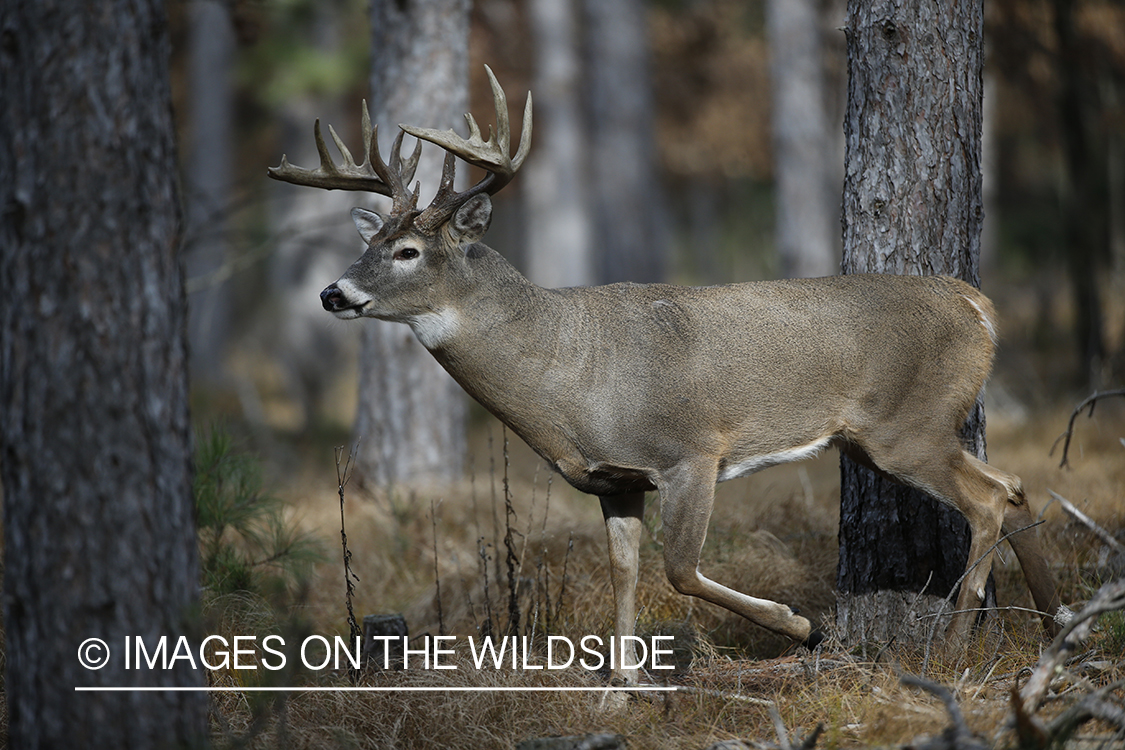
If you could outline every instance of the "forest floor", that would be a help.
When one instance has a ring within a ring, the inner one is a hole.
[[[1011,690],[1026,681],[1049,644],[1033,615],[1018,609],[999,612],[963,656],[948,661],[922,643],[846,648],[831,637],[814,653],[768,633],[717,607],[677,594],[663,577],[658,504],[649,497],[638,590],[638,635],[670,635],[672,670],[652,680],[679,690],[629,696],[605,693],[606,670],[475,667],[467,638],[505,632],[513,613],[519,612],[522,633],[532,637],[532,663],[543,663],[546,635],[607,638],[612,633],[612,603],[603,526],[597,502],[552,477],[527,447],[490,420],[481,420],[475,430],[471,478],[461,486],[435,492],[368,492],[354,483],[345,487],[344,515],[355,590],[352,604],[356,615],[402,612],[412,635],[455,635],[447,668],[350,674],[346,669],[261,676],[290,684],[400,688],[378,692],[317,692],[285,694],[218,693],[213,702],[214,741],[221,746],[294,747],[511,748],[524,739],[557,735],[621,734],[631,748],[708,748],[718,742],[740,740],[750,746],[797,747],[821,725],[816,748],[919,745],[956,724],[939,694],[900,681],[911,674],[947,688],[965,716],[958,747],[975,737],[987,747],[1015,747]],[[1051,446],[1066,427],[1073,403],[1024,409],[998,387],[999,399],[989,408],[989,462],[1022,476],[1034,512],[1046,521],[1037,529],[1066,604],[1077,610],[1104,584],[1125,574],[1125,558],[1054,500],[1052,492],[1066,499],[1109,532],[1125,542],[1125,399],[1108,400],[1076,421],[1066,469]],[[720,486],[701,567],[709,576],[741,591],[793,604],[832,633],[838,513],[838,458],[834,452],[812,461],[782,466]],[[257,628],[283,627],[331,636],[349,634],[340,546],[341,505],[333,457],[326,452],[310,461],[283,492],[294,520],[322,540],[327,554],[282,620],[257,622]],[[1025,727],[1044,725],[1098,688],[1116,683],[1102,701],[1121,711],[1125,650],[1125,616],[1108,613],[1053,680],[1047,700]],[[995,569],[1000,606],[1032,607],[1014,556],[1005,546]],[[1109,724],[1083,723],[1070,747],[1122,747]],[[583,691],[521,692],[496,690],[517,687],[587,688]],[[237,630],[240,615],[232,614],[226,626]]]

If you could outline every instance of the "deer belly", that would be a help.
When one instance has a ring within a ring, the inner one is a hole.
[[[755,455],[739,458],[732,462],[724,461],[720,463],[718,481],[721,482],[747,475],[774,465],[796,461],[814,457],[820,454],[831,442],[831,437],[824,437],[807,444],[769,454]]]

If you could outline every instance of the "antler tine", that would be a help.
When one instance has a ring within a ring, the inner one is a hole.
[[[329,133],[343,158],[345,170],[358,167],[353,158],[351,153],[331,125],[328,125]],[[324,164],[322,156],[322,166]],[[327,154],[322,155],[327,157]]]
[[[496,135],[498,148],[507,157],[510,153],[510,124],[506,96],[490,68],[485,66],[489,81],[492,90],[497,121]],[[489,141],[492,141],[491,127]]]
[[[378,153],[377,128],[372,126],[365,101],[362,108],[361,130],[364,141],[365,158],[363,164],[356,164],[354,157],[333,128],[329,125],[329,132],[342,157],[342,165],[336,166],[323,137],[319,118],[314,122],[314,139],[320,161],[320,167],[311,170],[291,165],[283,154],[280,166],[268,168],[268,175],[273,178],[294,184],[332,190],[336,189],[371,192],[391,197],[396,206],[410,198],[401,184],[412,179],[417,165],[419,149],[403,165],[401,174],[387,171]],[[384,169],[380,171],[376,165],[382,165]]]
[[[530,149],[532,124],[532,100],[529,92],[525,108],[520,144],[514,159],[510,154],[510,126],[506,97],[492,70],[485,66],[492,90],[496,115],[496,132],[490,127],[487,141],[483,139],[480,128],[471,113],[465,115],[470,137],[464,139],[451,129],[444,131],[405,125],[399,126],[404,132],[443,147],[447,152],[485,170],[487,174],[481,181],[464,192],[456,193],[445,187],[445,174],[438,195],[417,221],[421,226],[433,228],[448,218],[461,204],[483,191],[492,195],[509,183],[526,158]]]

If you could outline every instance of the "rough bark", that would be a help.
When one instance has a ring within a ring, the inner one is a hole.
[[[776,201],[776,238],[781,274],[788,278],[827,276],[835,273],[839,266],[835,238],[839,212],[832,193],[839,188],[834,181],[832,138],[833,131],[828,112],[829,100],[822,60],[823,44],[818,0],[771,0],[767,4],[767,18],[770,40],[772,92],[772,120]]]
[[[664,281],[666,239],[660,204],[661,196],[655,166],[654,106],[650,76],[646,5],[640,0],[584,0],[584,11],[590,144],[590,181],[588,187],[592,197],[600,283],[624,281],[645,282]]]
[[[946,274],[979,286],[978,264],[983,213],[980,162],[982,110],[982,0],[907,2],[903,0],[849,1],[847,23],[849,85],[845,127],[846,149],[844,199],[844,273]],[[895,485],[842,457],[841,462],[842,496],[837,626],[847,641],[919,638],[928,634],[933,621],[912,617],[934,610],[964,571],[969,541],[968,525],[960,514],[919,492]],[[979,401],[963,436],[968,448],[984,458],[983,415]]]
[[[0,254],[0,470],[4,499],[4,612],[9,742],[13,748],[162,747],[200,744],[206,737],[206,697],[200,693],[75,693],[75,686],[201,686],[202,672],[184,669],[124,670],[124,637],[174,638],[188,630],[198,598],[198,562],[192,511],[184,293],[178,250],[180,221],[168,75],[168,41],[163,2],[55,2],[5,3],[0,22]],[[79,665],[79,646],[89,637],[103,638],[111,652],[109,664],[94,672]]]
[[[462,475],[465,451],[465,399],[461,390],[404,325],[365,319],[360,358],[359,405],[353,434],[359,443],[356,468],[363,482],[380,486],[452,481]],[[371,117],[380,126],[382,152],[387,155],[399,122],[434,128],[464,127],[463,114],[468,110],[468,0],[414,0],[404,3],[393,0],[377,0],[371,7],[372,30]],[[415,180],[422,181],[421,205],[425,205],[438,188],[444,151],[429,145],[423,149]]]

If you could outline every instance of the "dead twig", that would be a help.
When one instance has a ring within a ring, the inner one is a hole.
[[[1062,746],[1077,730],[1081,725],[1092,719],[1097,719],[1116,727],[1119,732],[1125,732],[1125,708],[1108,700],[1113,692],[1125,686],[1125,678],[1091,692],[1054,719],[1047,725],[1047,733],[1056,746]]]
[[[358,441],[353,445],[346,462],[341,468],[341,461],[343,450],[343,446],[337,446],[335,450],[335,460],[338,484],[338,494],[340,502],[341,530],[341,537],[346,589],[346,605],[348,613],[347,621],[352,642],[354,643],[362,640],[363,633],[355,618],[353,604],[355,588],[354,582],[359,580],[351,569],[350,564],[352,554],[348,547],[345,525],[345,487],[351,477],[353,464],[359,445]],[[358,675],[353,674],[353,678]]]
[[[1090,411],[1088,417],[1092,418],[1096,403],[1099,399],[1113,397],[1125,397],[1125,389],[1117,389],[1112,391],[1095,392],[1079,404],[1072,413],[1066,431],[1056,439],[1048,455],[1053,455],[1054,449],[1060,440],[1065,440],[1063,448],[1061,461],[1059,467],[1062,468],[1068,466],[1068,450],[1072,439],[1074,422],[1078,415],[1089,405]]]
[[[686,686],[676,686],[676,692],[680,693],[695,694],[734,700],[761,706],[772,707],[776,710],[776,705],[773,701],[766,699],[758,698],[741,693],[705,688]]]
[[[445,636],[446,632],[444,623],[442,605],[437,537],[436,507],[435,502],[431,497],[431,512],[432,534],[436,596],[436,604],[439,627],[439,636]]]
[[[934,695],[942,701],[950,718],[950,726],[945,729],[940,736],[915,746],[919,750],[986,750],[987,744],[973,734],[966,723],[962,712],[951,691],[944,686],[903,672],[899,681],[906,686],[919,688]]]
[[[1110,533],[1095,522],[1066,499],[1052,490],[1047,489],[1053,499],[1061,505],[1065,511],[1089,529],[1105,544],[1120,553],[1125,553],[1125,547]]]
[[[1040,706],[1054,677],[1059,674],[1068,658],[1089,637],[1096,619],[1104,613],[1125,608],[1125,577],[1102,586],[1086,606],[1064,624],[1061,631],[1041,656],[1031,675],[1020,692],[1023,713],[1030,715]]]
[[[927,672],[931,653],[931,645],[936,635],[936,631],[941,621],[941,616],[947,613],[947,608],[951,606],[953,596],[969,573],[1005,541],[1015,535],[1042,525],[1043,521],[1038,521],[1003,535],[970,565],[966,569],[955,583],[934,616],[934,623],[930,630],[925,647],[925,655],[923,659],[922,671],[923,675]]]

